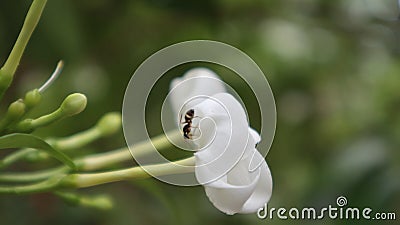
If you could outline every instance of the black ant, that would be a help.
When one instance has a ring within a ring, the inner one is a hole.
[[[181,120],[181,124],[185,124],[182,129],[184,138],[188,139],[192,139],[192,134],[190,133],[192,128],[192,119],[195,118],[194,113],[194,109],[189,109],[185,114],[183,123]]]

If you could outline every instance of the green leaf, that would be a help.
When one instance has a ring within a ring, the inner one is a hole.
[[[77,168],[73,162],[68,156],[52,147],[46,142],[40,138],[30,134],[14,133],[15,134],[11,134],[0,137],[0,149],[13,148],[32,148],[44,151],[45,152],[67,165],[71,168],[73,169]]]

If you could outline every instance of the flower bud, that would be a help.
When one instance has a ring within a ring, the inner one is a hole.
[[[41,94],[37,88],[26,93],[24,100],[25,103],[27,108],[31,108],[35,106],[40,103],[42,97]]]
[[[11,124],[18,121],[24,114],[25,112],[25,107],[26,109],[24,102],[20,99],[16,101],[10,104],[10,105],[8,108],[7,112],[3,118],[1,118],[0,123],[0,130],[2,130],[6,128]]]
[[[102,210],[108,210],[112,208],[113,208],[113,203],[109,196],[105,195],[98,195],[100,196],[96,196],[89,199],[82,199],[81,204],[81,205],[86,206],[93,207]]]
[[[56,192],[56,194],[69,204],[76,206],[77,205],[96,208],[102,210],[108,210],[112,208],[113,207],[113,203],[111,199],[108,195],[88,196],[81,196],[74,193],[62,192]]]
[[[96,125],[97,129],[105,136],[113,134],[121,128],[121,117],[120,113],[116,112],[113,112],[105,114],[101,119],[100,119]]]
[[[25,112],[25,106],[24,102],[20,99],[10,104],[10,105],[7,112],[7,116],[8,116],[10,120],[14,120],[19,118],[23,116]]]
[[[87,99],[85,95],[79,93],[75,93],[66,97],[62,104],[61,103],[60,109],[64,116],[70,116],[75,115],[81,112],[85,109],[87,103]]]

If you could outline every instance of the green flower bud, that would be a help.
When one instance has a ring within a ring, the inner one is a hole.
[[[18,120],[25,114],[25,107],[26,109],[24,102],[20,99],[16,101],[10,104],[10,105],[8,108],[7,112],[4,117],[0,120],[0,131],[3,130],[12,124],[19,121]]]
[[[113,208],[113,203],[109,196],[105,195],[98,195],[100,196],[96,196],[89,198],[85,198],[81,200],[81,205],[96,208],[102,210],[108,210]]]
[[[61,103],[60,109],[63,115],[66,116],[70,116],[75,115],[81,112],[85,109],[87,103],[87,99],[85,95],[79,93],[75,93],[66,97],[62,104]]]
[[[55,194],[60,197],[67,203],[75,206],[77,205],[96,208],[102,210],[108,210],[112,208],[113,207],[113,203],[111,199],[108,195],[88,196],[81,196],[74,193],[64,192],[59,192],[55,192]]]
[[[10,105],[7,112],[7,115],[10,120],[14,120],[18,119],[24,115],[25,111],[25,106],[24,102],[20,99],[10,104]]]
[[[15,127],[14,131],[19,132],[30,132],[39,127],[45,126],[56,121],[65,117],[74,115],[79,113],[83,111],[86,106],[87,100],[83,94],[76,93],[68,96],[65,99],[57,110],[49,114],[40,117],[35,119],[26,119],[18,123]]]
[[[113,112],[105,114],[101,119],[100,119],[96,125],[96,128],[105,136],[110,135],[118,131],[121,127],[122,120],[121,118],[121,114],[117,112]]]
[[[26,93],[24,100],[25,103],[27,108],[31,108],[35,106],[40,103],[42,96],[38,89],[34,89]]]

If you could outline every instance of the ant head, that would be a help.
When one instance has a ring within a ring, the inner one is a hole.
[[[194,116],[194,109],[190,109],[185,113],[189,116]]]

